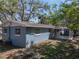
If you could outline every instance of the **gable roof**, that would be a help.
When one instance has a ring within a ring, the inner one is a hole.
[[[52,25],[42,24],[38,24],[32,23],[21,21],[10,20],[7,20],[3,21],[3,27],[14,26],[18,26],[27,27],[31,27],[44,28],[54,28],[56,27]]]

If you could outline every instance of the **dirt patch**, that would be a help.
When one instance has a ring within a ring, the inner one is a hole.
[[[5,59],[7,56],[15,51],[17,50],[15,49],[19,49],[12,46],[13,45],[5,44],[1,41],[0,42],[0,59]]]
[[[16,53],[19,52],[23,52],[27,49],[25,48],[16,48],[18,49],[14,48],[9,48],[9,50],[5,51],[0,53],[0,59],[7,59],[8,57],[20,54],[21,53]],[[52,44],[53,45],[57,45],[63,41],[55,40],[46,40],[48,41],[44,41],[38,44],[33,46],[33,47],[37,48],[41,46],[42,45]],[[79,48],[79,45],[74,43],[73,41],[70,42],[77,48]],[[76,40],[76,42],[77,42],[77,41]],[[78,43],[79,43],[79,42],[78,41]],[[7,47],[6,46],[6,48],[7,48]]]
[[[10,56],[14,55],[17,51],[22,51],[22,52],[26,49],[22,48],[24,49],[14,49],[1,53],[0,54],[0,59],[6,59]]]
[[[18,51],[22,51],[21,52],[26,50],[26,48],[16,48],[9,46],[5,46],[5,45],[2,47],[6,48],[5,51],[1,52],[0,55],[0,59],[6,59],[10,56],[11,56],[15,55]],[[43,45],[50,44],[56,45],[56,44],[61,41],[56,40],[46,40],[48,41],[44,41],[34,46],[34,47]]]

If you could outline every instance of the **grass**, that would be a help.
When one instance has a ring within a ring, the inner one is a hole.
[[[13,49],[12,47],[5,45],[0,45],[0,53],[3,52]]]
[[[1,41],[0,44],[0,53],[8,51],[13,49],[17,49],[18,48],[11,46],[13,45],[7,44],[3,44]]]

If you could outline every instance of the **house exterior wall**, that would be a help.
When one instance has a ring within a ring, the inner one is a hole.
[[[25,34],[26,30],[25,31],[26,28],[25,27],[11,27],[11,31],[12,29],[11,34],[11,40],[13,45],[16,46],[21,47],[25,47],[26,45],[25,35],[26,33]],[[15,33],[15,29],[18,28],[20,28],[21,32],[20,35],[16,35]]]
[[[11,28],[7,27],[4,27],[3,30],[3,39],[7,41],[11,41],[12,43],[12,45],[19,47],[25,47],[26,45],[26,41],[25,38],[26,40],[25,36],[26,32],[25,34],[26,30],[25,29],[27,28],[22,27],[9,27]],[[21,30],[21,34],[20,35],[16,35],[15,33],[15,29],[17,28],[20,28]],[[4,29],[6,28],[7,29],[7,33],[4,33]],[[9,36],[9,32],[10,30],[10,34]]]
[[[34,32],[34,34],[31,30],[33,29],[29,28],[28,29],[29,33],[26,34],[26,42],[28,43],[26,47],[30,47],[32,43],[33,44],[36,44],[41,42],[45,40],[48,40],[49,38],[49,33],[50,35],[49,30],[50,29],[39,29],[41,30],[37,33]]]
[[[24,47],[28,46],[27,42],[30,44],[32,40],[34,44],[40,43],[40,42],[44,40],[48,40],[49,38],[49,33],[50,35],[49,30],[49,29],[40,28],[30,28],[26,27],[28,28],[24,27],[16,27],[18,26],[14,27],[10,27],[10,40],[9,39],[9,27],[6,27],[7,31],[6,35],[4,32],[5,36],[3,38],[5,37],[6,41],[10,41],[12,42],[12,45],[19,47]],[[20,28],[21,32],[20,35],[16,35],[15,33],[15,29],[18,28]],[[35,29],[36,29],[38,30],[36,31]],[[41,30],[39,31],[38,29],[39,29]],[[4,28],[3,27],[3,29],[4,29]],[[30,48],[30,45],[29,46]]]
[[[3,41],[10,41],[9,38],[9,27],[3,27],[2,30],[3,36],[2,37]],[[7,29],[7,33],[4,33],[4,29]]]
[[[73,32],[69,30],[69,36],[64,36],[60,34],[61,32],[62,31],[57,32],[56,37],[56,39],[67,39],[72,40],[73,38]]]

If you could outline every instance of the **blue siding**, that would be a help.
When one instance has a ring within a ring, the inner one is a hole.
[[[26,42],[28,42],[27,48],[28,47],[30,47],[32,41],[34,45],[35,44],[36,44],[41,42],[45,40],[48,40],[49,38],[49,34],[51,33],[47,32],[50,30],[46,29],[39,29],[41,30],[38,34],[36,33],[30,34],[26,34]],[[29,31],[31,30],[30,28]]]
[[[9,38],[9,28],[8,27],[4,27],[2,30],[3,34],[3,38],[2,36],[3,40],[10,41]],[[7,33],[4,33],[4,29],[7,29]]]
[[[21,47],[25,47],[26,45],[25,35],[25,31],[26,31],[24,27],[13,27],[11,28],[12,32],[11,30],[11,36],[12,44],[15,46]],[[17,36],[15,33],[15,29],[18,28],[22,29],[21,30],[21,34]]]
[[[26,36],[26,42],[28,42],[27,48],[28,47],[30,47],[32,41],[34,43],[32,44],[37,44],[45,40],[48,40],[49,38],[49,32],[45,33],[36,34],[32,35],[28,34]]]
[[[17,27],[17,26],[16,27],[10,27],[11,32],[10,33],[11,35],[10,35],[10,39],[12,43],[14,46],[17,46],[17,47],[25,47],[28,46],[27,44],[27,41],[29,43],[29,47],[32,40],[34,44],[40,43],[41,41],[43,41],[43,40],[48,40],[49,39],[49,35],[50,34],[48,29],[39,28],[40,29],[40,31],[35,31],[35,29],[38,29],[38,28],[28,28],[28,27],[26,28],[26,27]],[[15,33],[15,30],[16,28],[20,28],[21,29],[21,34],[17,36]],[[7,27],[7,29],[8,31],[5,36],[6,36],[6,39],[8,41],[9,38],[9,28]],[[34,30],[34,31],[33,31]],[[37,33],[38,32],[38,33]]]

